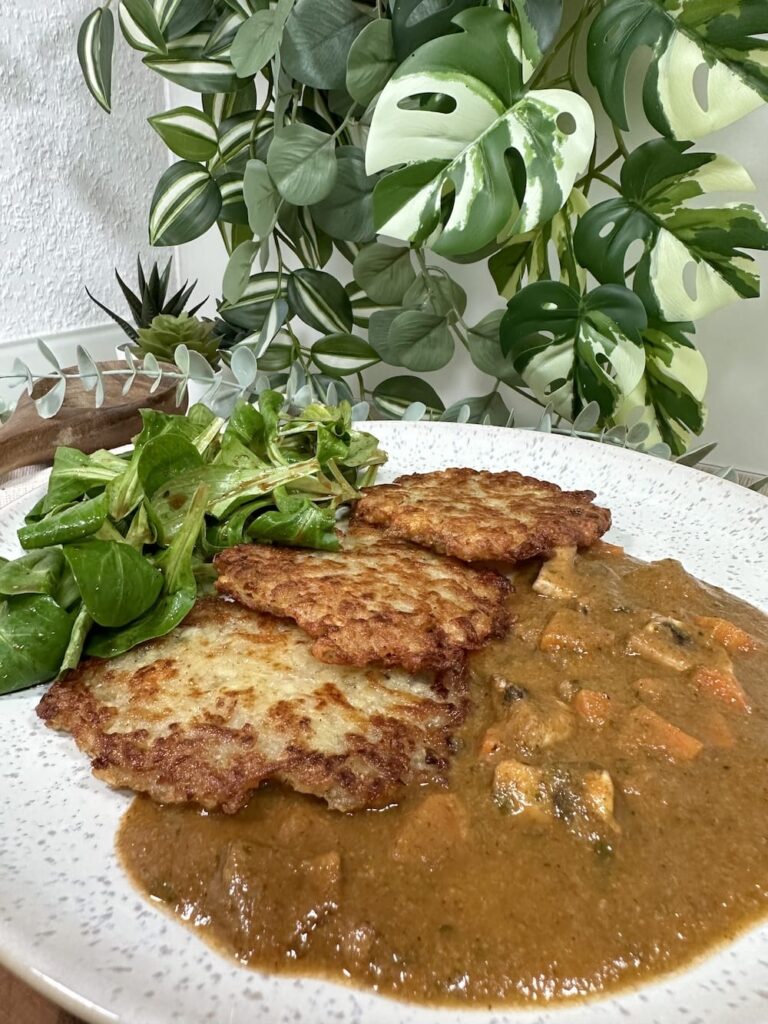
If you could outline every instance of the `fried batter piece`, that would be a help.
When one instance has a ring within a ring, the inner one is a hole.
[[[362,527],[344,536],[340,552],[325,552],[245,544],[222,552],[215,559],[218,589],[248,607],[293,619],[315,639],[311,652],[322,661],[341,664],[400,666],[411,672],[446,668],[461,661],[465,650],[476,649],[506,632],[511,620],[505,599],[512,586],[497,572],[479,570],[397,539],[388,539],[379,531]]]
[[[441,471],[403,476],[391,483],[368,488],[356,506],[354,519],[384,528],[388,536],[396,536],[466,561],[497,561],[517,562],[533,557],[550,555],[558,546],[589,546],[610,528],[611,512],[592,503],[595,496],[592,491],[563,491],[557,485],[510,471],[496,473],[465,468],[451,468]]]
[[[165,803],[189,802],[232,813],[246,804],[252,792],[265,780],[275,780],[324,799],[330,807],[344,811],[386,805],[408,784],[445,777],[453,732],[465,718],[469,700],[462,671],[412,676],[397,670],[328,666],[311,656],[311,639],[295,625],[221,599],[203,599],[175,631],[108,661],[89,659],[67,678],[54,684],[42,699],[37,713],[50,727],[71,732],[80,748],[92,758],[93,774],[114,786],[135,789]]]

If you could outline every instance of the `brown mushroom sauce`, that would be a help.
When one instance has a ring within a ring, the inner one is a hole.
[[[221,951],[258,970],[329,978],[409,1000],[434,1004],[490,1006],[600,994],[679,968],[759,919],[768,910],[768,619],[755,609],[688,576],[676,561],[640,564],[604,543],[581,555],[562,550],[550,563],[524,565],[514,574],[517,624],[509,636],[471,657],[473,712],[459,737],[449,790],[422,787],[391,809],[343,815],[317,801],[279,788],[264,787],[243,812],[231,817],[136,800],[124,819],[118,847],[133,882]]]

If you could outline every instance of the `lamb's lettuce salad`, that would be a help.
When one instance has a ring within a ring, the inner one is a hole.
[[[46,494],[27,516],[17,536],[26,553],[13,561],[0,559],[0,694],[16,691],[53,678],[76,666],[84,654],[109,658],[170,631],[188,614],[200,593],[211,587],[215,572],[210,564],[216,552],[239,543],[264,542],[331,550],[339,547],[335,527],[338,508],[358,496],[359,488],[371,484],[386,457],[374,436],[353,428],[348,402],[334,407],[314,404],[293,415],[278,392],[264,391],[256,406],[242,402],[225,422],[201,404],[178,416],[144,409],[142,429],[129,451],[119,454],[103,450],[90,455],[66,446],[57,450]]]

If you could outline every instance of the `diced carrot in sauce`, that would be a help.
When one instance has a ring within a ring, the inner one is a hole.
[[[585,688],[578,691],[573,698],[571,704],[576,714],[591,725],[604,726],[608,720],[610,712],[610,697],[605,693]]]
[[[717,643],[730,652],[749,653],[759,649],[759,644],[750,634],[729,620],[715,617],[698,616],[694,621]]]
[[[631,711],[623,739],[631,746],[652,750],[677,761],[689,761],[697,757],[703,748],[702,742],[680,729],[648,707],[638,706]]]
[[[703,666],[696,669],[693,674],[693,683],[699,693],[713,697],[727,704],[736,710],[747,713],[752,710],[746,693],[733,673]]]

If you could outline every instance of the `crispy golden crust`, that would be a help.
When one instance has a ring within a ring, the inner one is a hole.
[[[595,494],[590,491],[563,491],[557,485],[509,471],[495,473],[464,468],[451,468],[443,471],[402,476],[392,483],[369,488],[356,506],[354,519],[384,528],[388,536],[400,537],[466,561],[521,561],[532,557],[549,555],[557,546],[588,546],[608,530],[611,524],[611,512],[592,503]]]
[[[363,527],[345,535],[341,552],[323,552],[256,545],[242,545],[222,552],[215,560],[218,589],[248,607],[293,619],[315,639],[311,652],[322,661],[341,664],[400,666],[411,672],[447,668],[463,659],[464,650],[475,649],[506,632],[511,620],[505,599],[512,586],[496,572],[478,570],[402,541],[386,539],[380,531]]]
[[[86,660],[69,678],[53,685],[42,699],[37,713],[50,727],[71,732],[80,748],[91,757],[94,773],[112,785],[146,792],[160,802],[195,802],[208,809],[239,810],[262,781],[273,779],[325,799],[331,807],[346,810],[387,804],[408,783],[443,777],[447,769],[452,733],[466,716],[468,701],[463,672],[456,669],[437,675],[410,676],[401,671],[329,666],[312,657],[309,638],[294,625],[223,600],[201,600],[183,624],[167,636],[134,649],[110,661]]]

